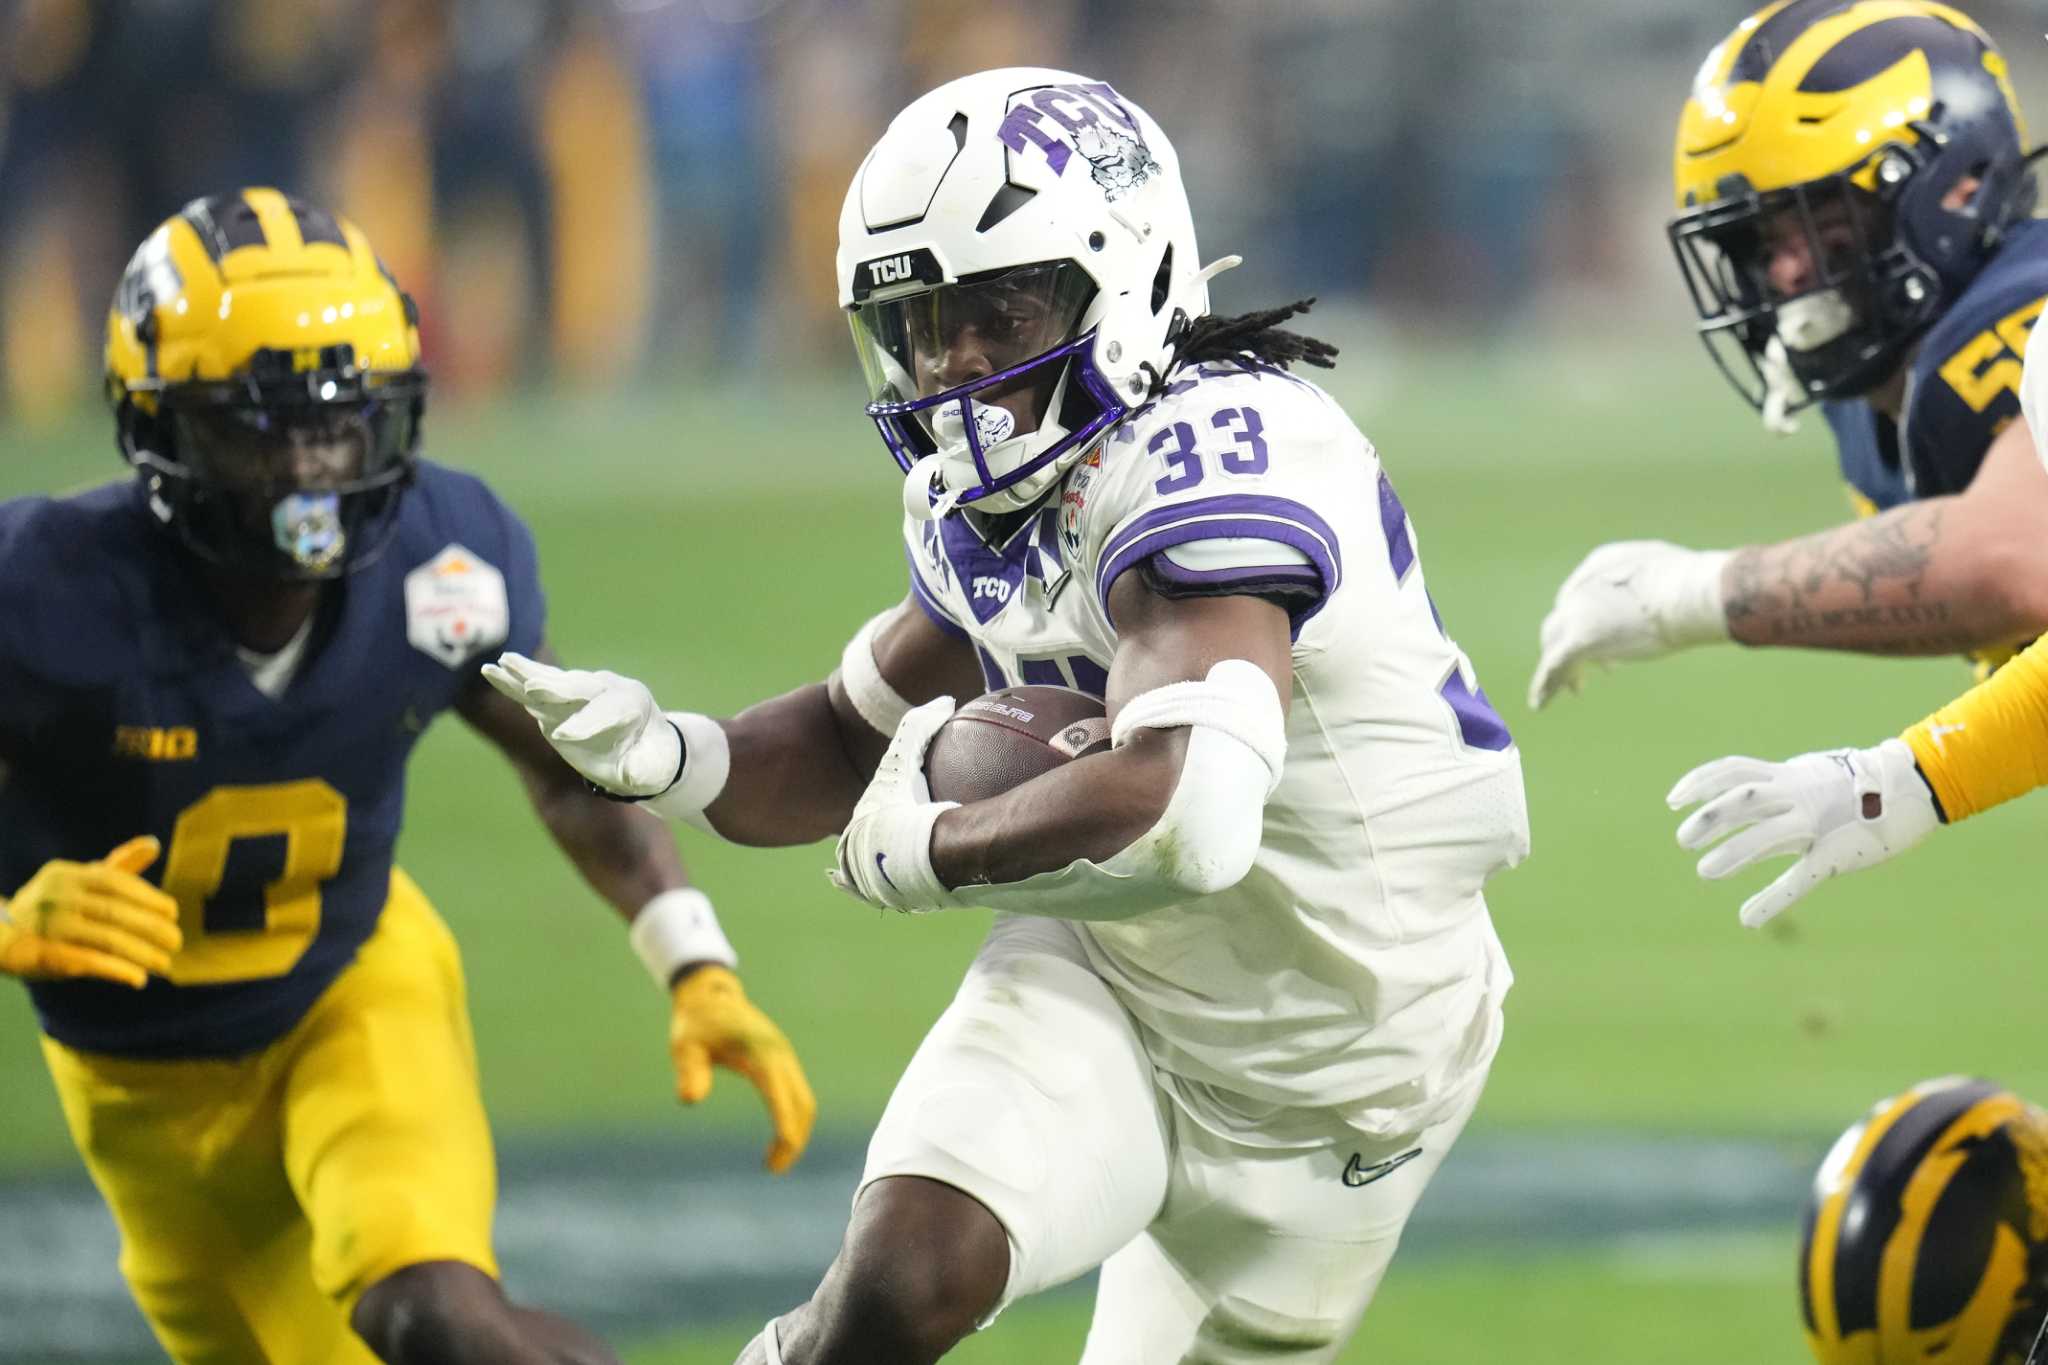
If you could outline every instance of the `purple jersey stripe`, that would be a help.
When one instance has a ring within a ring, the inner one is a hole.
[[[977,644],[976,652],[982,671],[987,691],[991,692],[998,691],[1010,686],[1010,682],[993,656],[984,648]]]
[[[936,626],[948,635],[961,639],[968,638],[966,631],[937,600],[925,584],[907,547],[905,551],[909,582],[914,599]]]
[[[1097,585],[1103,615],[1113,623],[1108,603],[1116,579],[1143,560],[1173,546],[1199,540],[1219,538],[1248,538],[1274,541],[1300,551],[1309,559],[1322,592],[1291,615],[1292,633],[1296,635],[1341,583],[1341,556],[1336,535],[1320,515],[1297,501],[1262,495],[1224,495],[1157,508],[1139,516],[1112,537],[1103,554]],[[1254,573],[1269,578],[1303,566],[1276,566],[1254,568]]]
[[[1062,504],[1056,502],[1041,513],[1037,530],[1037,549],[1042,557],[1049,562],[1054,570],[1064,569],[1064,560],[1060,550],[1059,520],[1062,510]],[[1041,578],[1045,577],[1041,566]]]
[[[1252,583],[1282,586],[1301,585],[1319,588],[1323,581],[1322,572],[1312,565],[1299,564],[1241,567],[1213,570],[1191,569],[1174,561],[1166,552],[1151,556],[1152,571],[1167,582],[1191,588],[1220,587]]]
[[[1054,659],[1025,659],[1020,661],[1019,666],[1022,682],[1029,685],[1045,685],[1068,686],[1069,682]]]
[[[1452,708],[1462,739],[1471,747],[1497,752],[1504,751],[1514,745],[1511,734],[1481,688],[1467,686],[1461,672],[1454,670],[1439,691]]]
[[[1135,540],[1186,521],[1201,522],[1198,534],[1169,540],[1165,544],[1179,544],[1189,540],[1242,535],[1278,539],[1261,533],[1217,529],[1214,518],[1258,518],[1293,524],[1300,531],[1319,540],[1324,549],[1319,558],[1342,568],[1337,536],[1324,519],[1312,509],[1294,500],[1262,494],[1229,494],[1196,499],[1155,508],[1136,516],[1113,535],[1099,558],[1103,564],[1118,558]]]
[[[1101,699],[1107,696],[1108,671],[1085,656],[1069,656],[1068,665],[1077,686],[1082,690]]]
[[[1408,517],[1387,473],[1382,469],[1377,480],[1381,522],[1389,550],[1390,563],[1397,583],[1403,580],[1416,560],[1408,527]]]

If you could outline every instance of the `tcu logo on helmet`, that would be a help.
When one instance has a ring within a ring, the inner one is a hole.
[[[871,262],[867,266],[872,283],[878,285],[898,282],[912,277],[915,268],[910,256],[902,255]]]
[[[1032,92],[1008,111],[997,136],[1009,149],[1021,153],[1029,146],[1041,151],[1054,175],[1062,175],[1076,151],[1089,163],[1091,176],[1112,202],[1138,187],[1160,169],[1143,140],[1140,126],[1108,83],[1054,85]]]

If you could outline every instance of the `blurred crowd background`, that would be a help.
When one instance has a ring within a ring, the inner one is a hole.
[[[1207,250],[1244,252],[1249,263],[1220,297],[1265,302],[1306,293],[1438,336],[1685,328],[1688,316],[1664,240],[1671,130],[1695,65],[1748,8],[1748,0],[567,0],[0,0],[0,413],[32,425],[93,393],[104,304],[131,245],[189,198],[244,183],[271,183],[336,206],[359,221],[426,310],[430,359],[443,393],[483,394],[544,378],[579,386],[845,364],[831,272],[836,216],[848,177],[890,115],[916,93],[970,69],[1023,62],[1067,66],[1109,79],[1152,111],[1178,142]],[[2048,71],[2038,0],[1981,0],[1966,6],[2006,49],[2025,93]]]

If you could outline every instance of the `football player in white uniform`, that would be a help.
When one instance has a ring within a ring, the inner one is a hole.
[[[1086,1362],[1328,1361],[1370,1301],[1415,1201],[1470,1115],[1498,1044],[1509,972],[1486,909],[1482,884],[1529,847],[1519,754],[1428,599],[1414,531],[1374,449],[1330,397],[1286,368],[1335,352],[1277,326],[1305,304],[1226,320],[1209,316],[1203,268],[1174,150],[1151,119],[1108,85],[1063,71],[1009,68],[953,81],[900,113],[855,176],[841,218],[838,276],[884,442],[904,472],[910,595],[857,632],[833,677],[722,720],[659,709],[645,687],[612,674],[563,672],[509,654],[491,674],[591,782],[744,844],[790,844],[839,835],[835,882],[871,905],[916,913],[980,905],[999,913],[957,996],[908,1067],[874,1136],[845,1244],[812,1300],[764,1329],[744,1362],[933,1361],[1016,1298],[1103,1267]],[[1012,683],[1062,683],[1106,696],[1114,744],[984,802],[933,802],[922,774],[925,749],[960,697]]]

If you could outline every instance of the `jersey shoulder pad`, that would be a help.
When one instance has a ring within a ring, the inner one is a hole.
[[[1078,561],[1089,566],[1106,615],[1110,592],[1121,575],[1150,561],[1184,588],[1221,591],[1273,581],[1313,578],[1316,602],[1335,589],[1341,577],[1341,545],[1326,509],[1369,501],[1378,462],[1370,445],[1339,407],[1316,386],[1282,371],[1233,365],[1189,367],[1157,401],[1123,425],[1103,447],[1100,473],[1080,466],[1068,476],[1063,517]],[[1233,542],[1234,551],[1165,561],[1168,552],[1198,542]],[[1208,573],[1215,583],[1195,582]]]
[[[125,479],[66,497],[37,496],[0,502],[0,654],[68,674],[67,660],[83,665],[124,656],[134,635],[132,619],[142,607],[147,567],[139,562],[158,531],[149,521],[136,484]]]
[[[1995,435],[2020,414],[2019,385],[2027,342],[2048,298],[2048,221],[2023,223],[1994,258],[1930,330],[1912,364],[1905,422],[1905,461],[1916,496],[1952,493],[1968,485]]]
[[[474,474],[422,460],[402,507],[400,535],[408,550],[447,540],[489,542],[471,545],[480,554],[501,548],[510,540],[533,541],[525,521],[482,479]]]

